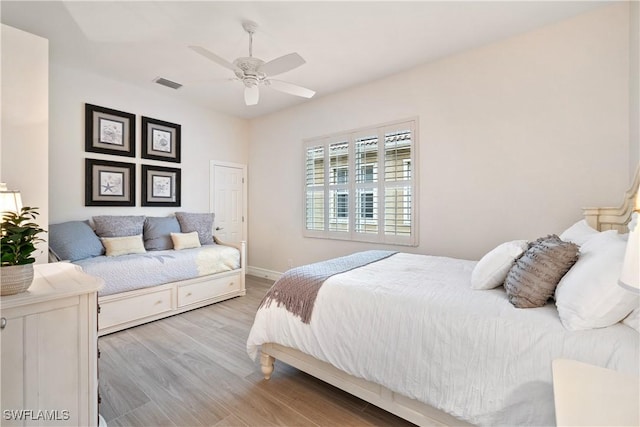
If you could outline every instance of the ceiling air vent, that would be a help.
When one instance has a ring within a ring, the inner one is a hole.
[[[159,77],[154,80],[154,82],[167,87],[174,89],[178,89],[184,85],[169,80],[164,78]]]

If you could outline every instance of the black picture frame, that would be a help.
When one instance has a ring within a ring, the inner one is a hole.
[[[135,194],[135,164],[87,158],[85,161],[85,206],[135,206],[136,195]]]
[[[151,165],[142,165],[142,206],[175,207],[181,206],[181,170],[178,168],[173,168]]]
[[[142,141],[141,158],[179,163],[181,162],[181,125],[164,121],[143,116],[142,119]]]
[[[131,157],[135,157],[135,115],[130,113],[99,106],[87,103],[85,103],[85,151],[104,154],[108,154]]]

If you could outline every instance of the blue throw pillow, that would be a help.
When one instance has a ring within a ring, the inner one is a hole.
[[[173,244],[170,233],[181,233],[180,225],[175,217],[146,217],[144,224],[143,233],[144,245],[147,251],[158,250],[166,250],[173,249]]]
[[[88,223],[83,221],[71,221],[63,223],[49,225],[48,235],[49,247],[59,260],[65,260],[74,261],[97,256],[104,254],[104,248],[100,240]]]

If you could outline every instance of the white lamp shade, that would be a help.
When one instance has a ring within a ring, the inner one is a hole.
[[[0,212],[5,212],[9,211],[18,213],[22,210],[22,205],[21,196],[19,191],[11,190],[7,190],[7,187],[5,183],[0,183]]]
[[[636,293],[640,293],[640,223],[639,225],[640,220],[638,212],[634,212],[629,227],[630,232],[629,234],[625,256],[621,275],[619,279],[619,284],[626,289]]]

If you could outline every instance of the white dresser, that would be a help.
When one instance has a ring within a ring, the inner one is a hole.
[[[1,332],[0,337],[1,366],[0,377],[1,425],[94,426],[98,424],[97,316],[97,291],[102,287],[102,281],[84,273],[78,267],[68,263],[35,265],[35,279],[28,292],[0,297]]]

